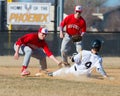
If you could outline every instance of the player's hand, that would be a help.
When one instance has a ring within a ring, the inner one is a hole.
[[[62,31],[60,33],[60,38],[64,38],[64,35]]]
[[[61,68],[62,66],[62,62],[61,60],[58,64],[58,67]]]
[[[16,52],[15,51],[14,58],[14,59],[18,60],[19,58],[19,54]]]
[[[113,80],[115,80],[115,78],[110,76],[106,76],[108,75],[104,76],[104,79]]]

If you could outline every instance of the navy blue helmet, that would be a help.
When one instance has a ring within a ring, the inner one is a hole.
[[[91,48],[96,50],[98,53],[101,47],[102,43],[100,40],[96,39],[97,40],[93,40],[91,47]]]

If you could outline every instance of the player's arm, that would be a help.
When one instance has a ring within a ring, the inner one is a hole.
[[[29,40],[30,36],[27,36],[27,34],[19,38],[18,39],[15,44],[16,44],[15,54],[14,55],[14,59],[17,59],[15,60],[19,59],[19,52],[20,46],[23,44],[27,44],[25,43],[29,42],[30,38]]]
[[[60,38],[64,38],[64,30],[63,32],[64,26],[65,26],[64,21],[62,21],[59,27],[60,33]]]
[[[78,54],[76,53],[75,52],[71,58],[71,61],[77,63],[75,64],[80,64],[81,63],[81,59],[80,56],[81,58],[81,53]]]
[[[47,56],[58,64],[58,66],[61,66],[61,62],[57,60],[49,48],[46,42],[44,42],[43,46],[44,44],[43,49]]]
[[[83,24],[81,31],[81,36],[83,36],[86,32],[86,23],[84,19],[83,18],[82,26]]]
[[[63,28],[64,27],[60,26],[60,38],[63,38],[64,37]]]
[[[16,45],[16,51],[15,49],[14,59],[18,60],[19,58],[19,53],[20,45]]]
[[[96,62],[97,71],[104,77],[107,77],[106,71],[105,73],[103,66],[102,65],[102,59],[101,59],[99,60],[97,61],[99,62]]]
[[[104,68],[97,68],[97,70],[102,76],[106,78],[107,76],[106,72],[102,69]]]
[[[58,66],[62,66],[61,65],[62,62],[58,61],[55,57],[56,56],[53,55],[49,56],[49,58],[56,62],[58,65]]]
[[[60,32],[60,38],[63,38],[64,36],[64,31],[63,30],[65,25],[66,27],[67,21],[67,20],[69,16],[68,16],[64,19],[63,20],[60,24],[59,28]]]

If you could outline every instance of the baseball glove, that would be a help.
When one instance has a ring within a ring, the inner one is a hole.
[[[58,64],[59,68],[66,67],[70,67],[70,64],[62,61]]]
[[[72,38],[73,43],[74,42],[78,42],[82,40],[82,36],[78,35],[73,35]]]
[[[62,62],[65,68],[66,67],[70,67],[71,65],[70,64],[66,62]]]

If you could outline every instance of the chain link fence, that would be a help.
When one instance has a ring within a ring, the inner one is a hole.
[[[86,32],[88,33],[84,35],[83,40],[83,49],[89,50],[90,48],[91,41],[95,39],[99,39],[103,41],[104,42],[102,48],[101,52],[99,53],[103,56],[120,56],[120,32]],[[13,48],[14,44],[17,39],[25,34],[30,33],[30,31],[9,31],[7,32],[0,32],[0,56],[8,55],[12,55],[14,54],[14,50]],[[55,56],[60,56],[60,52],[61,42],[62,41],[59,37],[59,32],[57,33],[55,33],[51,31],[48,35],[46,39],[47,42],[49,47]],[[70,55],[75,52],[75,48],[73,45],[72,48],[70,51]]]

